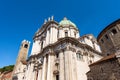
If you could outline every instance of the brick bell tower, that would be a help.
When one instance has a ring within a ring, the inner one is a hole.
[[[23,61],[25,63],[27,58],[30,45],[30,42],[26,40],[23,40],[20,46],[20,47],[17,59],[16,60],[16,65],[15,63],[14,69],[12,75],[12,80],[22,80],[22,78],[24,73],[23,69],[24,71],[25,65],[24,66]],[[18,75],[18,73],[19,73],[19,74]],[[20,75],[20,76],[19,77],[19,75]]]

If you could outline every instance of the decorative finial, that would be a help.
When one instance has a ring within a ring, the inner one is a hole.
[[[25,38],[22,42],[26,42]]]
[[[51,20],[53,21],[54,20],[54,16],[51,16]]]
[[[45,18],[44,23],[45,25],[47,21],[47,20]]]
[[[63,20],[67,20],[67,18],[65,16]]]
[[[48,21],[50,21],[50,17],[49,16]]]

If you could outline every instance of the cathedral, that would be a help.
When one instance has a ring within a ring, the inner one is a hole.
[[[12,75],[12,80],[87,80],[87,75],[85,74],[89,71],[90,71],[89,65],[103,58],[103,55],[97,40],[96,39],[92,34],[88,34],[81,36],[80,35],[79,30],[77,27],[77,25],[70,20],[65,17],[64,19],[59,22],[55,21],[53,17],[52,15],[52,17],[45,21],[42,25],[35,33],[33,40],[32,48],[30,56],[28,58],[28,53],[30,45],[30,42],[26,40],[23,40],[21,44],[20,48],[16,62]]]

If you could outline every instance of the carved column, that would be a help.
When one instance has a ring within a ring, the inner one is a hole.
[[[50,80],[50,69],[51,59],[51,55],[49,53],[48,57],[48,61],[47,74],[47,80]]]
[[[49,34],[49,30],[47,30],[46,41],[46,47],[49,43],[49,39],[50,35]]]
[[[44,59],[42,72],[42,80],[45,80],[46,78],[46,57],[45,55]]]
[[[53,42],[53,38],[52,40],[53,36],[53,27],[49,28],[51,29],[50,32],[50,44]]]
[[[58,35],[58,31],[55,27],[55,35],[56,33],[55,38],[55,43],[57,41]]]
[[[73,69],[72,65],[73,67],[72,60],[72,54],[73,52],[69,50],[66,50],[65,53],[66,57],[65,57],[67,61],[67,70],[66,70],[68,73],[67,77],[68,75],[68,79],[65,80],[73,80],[73,76],[74,78],[73,74]],[[75,80],[76,79],[74,79],[74,80]]]
[[[77,66],[76,62],[77,64],[76,60],[76,56],[75,49],[67,47],[67,48],[64,53],[65,59],[64,57],[65,61],[64,65],[65,63],[65,80],[77,80]],[[71,52],[71,50],[72,50],[72,51]]]
[[[69,68],[70,70],[69,61],[69,56],[68,58],[69,54],[69,51],[67,49],[64,53],[65,59],[64,57],[65,61],[65,80],[70,80],[70,73]]]
[[[37,79],[38,77],[38,71],[35,71],[35,73],[34,80],[39,80]]]
[[[72,60],[73,72],[72,77],[73,75],[73,80],[78,80],[77,77],[77,66],[78,68],[77,63],[76,52],[73,52],[72,57],[73,59]]]
[[[73,52],[71,51],[69,51],[69,57],[68,55],[69,59],[69,68],[70,76],[70,80],[75,80],[73,74],[74,76],[73,71],[73,61],[72,56]]]
[[[53,38],[53,43],[57,41],[57,30],[54,26],[53,28],[53,33],[52,40]]]
[[[38,80],[42,80],[42,68],[40,68],[39,71],[38,76]]]
[[[60,60],[60,80],[65,80],[64,75],[65,77],[64,69],[65,69],[64,65],[65,66],[64,60],[64,56],[62,50],[59,54]]]
[[[25,75],[25,79],[28,80],[29,80],[30,70],[30,65],[29,63],[28,68]]]
[[[51,53],[50,56],[51,56],[50,69],[50,76],[51,80],[54,80],[53,75],[54,77],[53,72],[55,66],[54,62],[55,60],[54,56],[55,57],[53,53]]]
[[[59,38],[63,37],[62,36],[62,30],[63,29],[59,28]]]
[[[33,76],[35,72],[33,71],[34,67],[34,65],[35,64],[31,63],[30,71],[29,75],[30,73],[30,79],[28,80],[34,80],[34,76]]]

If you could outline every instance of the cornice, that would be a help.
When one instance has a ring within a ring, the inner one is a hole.
[[[54,55],[55,52],[59,52],[67,50],[72,50],[70,51],[76,52],[76,49],[77,47],[82,48],[85,50],[87,49],[87,51],[90,51],[102,56],[103,55],[99,52],[95,50],[91,47],[86,44],[80,43],[80,41],[77,41],[79,40],[74,38],[68,37],[64,37],[66,38],[62,38],[58,39],[58,41],[52,44],[50,44],[42,49],[41,52],[36,55],[34,55],[30,56],[28,60],[30,60],[32,58],[38,57],[37,58],[41,56],[46,56],[44,55],[49,54]],[[73,46],[74,45],[76,46]]]
[[[34,39],[37,37],[41,36],[48,28],[49,25],[54,23],[54,24],[58,25],[59,24],[55,21],[48,21],[47,23],[42,25],[40,29],[36,32],[33,38]],[[54,26],[50,26],[52,27],[59,28],[55,26]],[[39,34],[37,33],[42,32]],[[38,34],[38,35],[37,36],[37,34]]]
[[[76,29],[74,30],[79,31],[78,28],[76,28],[71,25],[67,26],[59,26],[60,30],[61,28],[65,28]]]
[[[116,24],[120,24],[120,19],[119,19],[115,21],[110,24],[100,32],[97,38],[97,40],[98,42],[100,38],[110,29],[114,27],[115,27]]]

